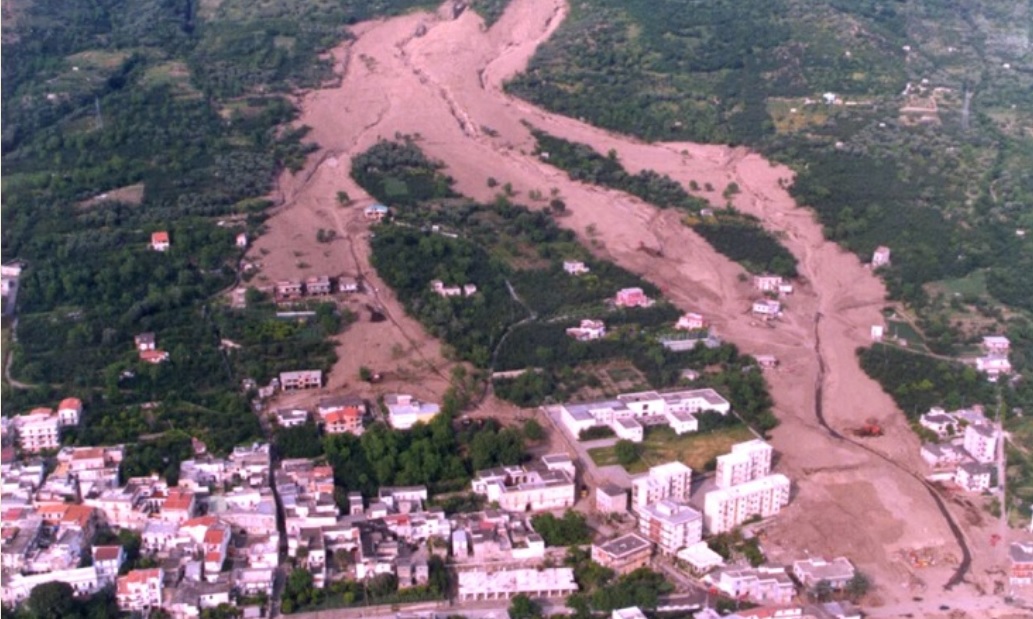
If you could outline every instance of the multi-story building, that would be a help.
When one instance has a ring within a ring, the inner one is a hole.
[[[125,612],[133,612],[146,613],[153,609],[162,608],[162,591],[163,571],[160,567],[155,569],[133,570],[117,579],[116,598],[119,609]]]
[[[650,391],[622,394],[613,399],[564,404],[561,409],[561,421],[572,435],[577,436],[584,430],[598,426],[609,426],[620,436],[641,442],[643,435],[641,422],[667,424],[678,434],[697,431],[698,421],[694,415],[703,411],[712,411],[726,416],[731,410],[730,403],[713,389],[680,390],[665,392]]]
[[[592,560],[620,575],[629,573],[648,564],[652,554],[653,545],[650,540],[636,533],[630,533],[601,544],[593,544],[591,551]]]
[[[706,493],[704,500],[704,511],[706,527],[709,533],[716,534],[728,531],[754,516],[767,517],[777,514],[789,501],[791,484],[788,478],[781,474],[774,474],[753,480],[737,486],[719,489]]]
[[[458,602],[507,600],[517,595],[522,594],[532,597],[564,598],[578,591],[572,568],[539,568],[535,569],[520,569],[489,572],[483,571],[459,571],[457,598]]]
[[[280,385],[283,390],[317,389],[322,386],[322,370],[300,370],[298,371],[281,372],[279,376]]]
[[[83,409],[82,401],[78,398],[71,397],[63,399],[59,404],[57,413],[60,426],[64,427],[71,426],[77,426],[81,417]]]
[[[661,552],[672,554],[685,547],[693,545],[702,539],[703,521],[699,512],[685,504],[666,499],[646,506],[638,511],[640,533],[656,543]]]
[[[954,482],[967,491],[972,492],[982,492],[988,490],[991,486],[993,467],[991,464],[976,462],[964,462],[955,470]]]
[[[1009,580],[1010,584],[1018,586],[1033,584],[1033,541],[1011,543],[1009,550],[1010,567],[1009,572]]]
[[[359,410],[352,408],[343,408],[329,412],[323,419],[325,431],[329,434],[338,434],[349,433],[357,435],[361,435],[363,431],[362,414]]]
[[[651,467],[649,472],[632,480],[632,509],[637,512],[649,505],[665,499],[671,499],[684,502],[688,500],[690,494],[692,469],[681,462],[670,462],[660,465]]]
[[[986,463],[994,462],[996,458],[997,446],[997,434],[995,428],[988,424],[972,424],[965,428],[963,447],[977,462]]]
[[[44,450],[58,449],[60,445],[60,420],[53,410],[48,408],[38,408],[27,414],[17,416],[14,421],[17,433],[20,448],[24,451],[37,452]]]
[[[613,484],[606,483],[597,487],[595,495],[596,501],[596,509],[603,513],[625,513],[628,509],[628,491]]]
[[[472,483],[473,492],[486,496],[489,502],[496,502],[501,509],[518,512],[563,509],[574,505],[576,498],[576,488],[574,478],[570,471],[570,458],[563,455],[562,462],[550,462],[550,456],[544,456],[540,464],[528,466],[510,466],[478,471]]]
[[[839,557],[831,560],[827,560],[820,558],[811,558],[793,562],[792,573],[805,589],[812,589],[819,581],[826,581],[834,589],[842,589],[855,574],[855,568],[846,557]]]
[[[718,488],[726,488],[737,485],[768,475],[771,470],[773,448],[761,439],[755,439],[733,445],[730,453],[718,456],[716,462],[716,483]]]

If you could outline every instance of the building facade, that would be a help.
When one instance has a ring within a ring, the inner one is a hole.
[[[767,517],[777,514],[789,502],[791,485],[789,479],[781,474],[774,474],[749,481],[740,485],[715,490],[707,493],[704,499],[704,513],[706,526],[709,533],[718,534],[732,529],[754,516]]]

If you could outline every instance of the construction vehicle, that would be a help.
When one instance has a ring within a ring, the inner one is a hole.
[[[858,437],[866,438],[883,436],[884,432],[877,419],[873,418],[868,418],[863,425],[853,430],[853,434]]]

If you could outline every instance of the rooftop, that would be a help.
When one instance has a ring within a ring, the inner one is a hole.
[[[652,543],[644,537],[636,533],[630,533],[598,545],[598,548],[607,554],[618,557],[634,553],[651,547]]]

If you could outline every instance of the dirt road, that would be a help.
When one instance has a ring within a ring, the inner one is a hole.
[[[782,424],[773,434],[779,469],[794,478],[795,494],[788,510],[766,534],[765,548],[775,560],[791,560],[804,555],[847,555],[873,578],[883,603],[902,602],[927,586],[939,590],[955,572],[949,563],[915,572],[897,557],[916,547],[935,547],[943,557],[962,554],[946,520],[923,485],[900,467],[919,470],[918,443],[890,398],[859,368],[854,349],[866,344],[870,325],[881,323],[884,287],[854,256],[825,241],[811,211],[798,208],[784,188],[793,172],[744,149],[686,143],[648,144],[551,113],[503,94],[500,84],[524,68],[532,53],[558,26],[568,11],[563,0],[515,0],[490,31],[469,11],[452,20],[450,12],[420,13],[356,25],[353,40],[333,51],[342,77],[340,86],[310,93],[300,100],[301,118],[322,148],[305,172],[281,179],[285,207],[270,223],[270,232],[255,248],[266,278],[297,276],[302,260],[309,270],[369,272],[364,229],[355,214],[341,216],[333,198],[341,188],[363,203],[368,197],[348,176],[351,158],[382,138],[412,135],[427,154],[445,162],[459,192],[484,201],[494,197],[486,179],[510,182],[521,200],[533,208],[545,205],[526,198],[535,189],[548,196],[555,187],[569,207],[560,224],[575,231],[595,252],[653,281],[682,309],[704,312],[721,335],[751,354],[775,354],[782,365],[767,374]],[[655,169],[684,183],[712,184],[716,191],[699,195],[722,206],[721,190],[732,180],[741,186],[734,205],[761,218],[767,227],[784,233],[785,244],[799,259],[803,282],[786,303],[786,317],[770,326],[751,319],[746,309],[757,294],[740,277],[742,269],[719,254],[680,221],[675,211],[662,211],[622,193],[577,183],[530,154],[535,145],[525,123],[605,152],[614,149],[629,170]],[[369,355],[384,355],[375,346],[399,344],[405,355],[418,348],[420,358],[398,357],[408,363],[436,368],[421,374],[431,382],[417,387],[432,393],[443,388],[434,378],[446,366],[437,343],[426,336],[381,286],[381,301],[397,322],[366,325],[341,339],[342,367],[333,372],[336,387]],[[816,417],[818,396],[828,426],[841,432],[869,416],[879,418],[888,435],[864,444],[900,464],[830,435]],[[344,239],[325,247],[313,243],[320,226],[333,226]],[[642,245],[664,250],[660,260],[638,250]],[[977,552],[975,580],[989,567]],[[967,585],[942,595],[975,595]]]

